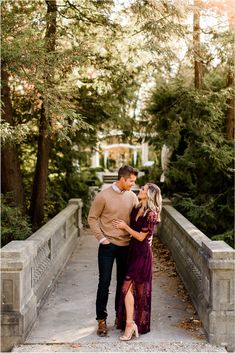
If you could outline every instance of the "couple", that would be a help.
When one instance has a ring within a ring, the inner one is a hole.
[[[138,333],[144,334],[150,331],[151,300],[152,280],[152,254],[151,243],[155,224],[159,223],[162,201],[161,192],[158,186],[149,182],[141,188],[137,197],[134,192],[130,191],[136,180],[139,171],[130,166],[126,165],[119,169],[118,174],[118,180],[106,189],[97,194],[92,204],[88,217],[88,222],[99,243],[98,257],[99,279],[96,302],[96,312],[98,324],[97,334],[101,336],[106,336],[108,331],[106,323],[107,313],[107,305],[113,264],[116,259],[117,273],[117,281],[115,301],[116,319],[117,328],[124,330],[124,335],[119,338],[122,340],[130,340],[134,333],[138,338]]]

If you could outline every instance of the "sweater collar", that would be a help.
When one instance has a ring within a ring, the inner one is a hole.
[[[124,190],[120,190],[118,186],[117,187],[116,182],[114,182],[115,183],[111,183],[113,184],[111,185],[113,190],[118,193],[123,193],[126,191]]]

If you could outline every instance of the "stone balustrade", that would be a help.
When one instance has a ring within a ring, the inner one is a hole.
[[[235,251],[223,241],[212,241],[175,209],[171,206],[170,202],[165,202],[163,207],[162,218],[158,232],[161,239],[169,248],[175,261],[177,270],[192,300],[205,329],[208,339],[211,344],[224,346],[229,351],[234,351],[235,320],[234,309],[234,287]]]
[[[36,320],[39,311],[46,298],[70,256],[75,246],[76,240],[79,235],[82,228],[82,221],[81,217],[82,209],[82,203],[80,199],[70,199],[68,206],[26,240],[17,241],[13,241],[9,243],[1,249],[1,351],[9,351],[16,344],[24,342],[25,338]]]
[[[38,313],[46,298],[71,254],[75,246],[76,239],[82,228],[81,214],[82,208],[82,203],[80,199],[71,199],[67,207],[51,220],[26,240],[11,242],[1,249],[1,299],[2,305],[1,320],[2,324],[1,333],[2,337],[1,344],[1,351],[9,351],[16,344],[23,343],[37,317]],[[164,202],[162,214],[162,221],[157,230],[161,239],[169,248],[176,263],[177,270],[183,281],[188,292],[191,297],[208,337],[208,341],[212,344],[225,346],[229,352],[234,350],[234,283],[235,251],[223,241],[212,241],[176,210],[171,206],[170,202]]]

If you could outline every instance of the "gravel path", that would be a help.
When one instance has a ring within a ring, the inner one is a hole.
[[[226,350],[219,347],[212,346],[208,344],[204,343],[196,343],[174,342],[171,343],[167,342],[163,342],[158,344],[154,343],[140,343],[132,341],[128,342],[112,342],[111,345],[107,338],[107,342],[98,343],[80,344],[79,343],[73,344],[58,344],[26,345],[13,349],[13,352],[78,352],[101,352],[99,353],[108,352],[140,352],[142,353],[147,352],[160,353],[167,352],[175,353],[173,352],[182,353],[190,353],[192,352],[205,353],[220,352],[218,353],[226,352]]]

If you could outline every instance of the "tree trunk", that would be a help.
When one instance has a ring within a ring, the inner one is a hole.
[[[234,89],[235,85],[234,68],[234,61],[232,58],[232,63],[229,70],[228,77],[228,87],[232,87],[232,92],[227,102],[228,106],[226,124],[226,137],[229,141],[234,139],[234,126],[235,104],[235,98]],[[226,2],[227,8],[227,12],[229,24],[229,28],[232,33],[234,31],[235,23],[235,4],[234,0],[227,0]]]
[[[45,115],[44,107],[42,107],[40,120],[39,127],[38,150],[37,155],[37,159],[34,177],[30,208],[29,213],[31,218],[32,226],[34,231],[38,229],[42,225],[44,217],[44,205],[46,193],[46,189],[48,174],[49,159],[52,143],[48,130],[48,120]]]
[[[1,150],[1,186],[3,194],[10,192],[12,205],[21,208],[24,213],[26,209],[25,205],[25,201],[23,184],[23,180],[20,167],[19,154],[18,149],[16,145],[12,143],[6,143]],[[2,88],[1,93],[3,106],[2,115],[2,119],[7,122],[12,126],[14,125],[13,118],[13,112],[9,86],[8,81],[9,77],[8,76],[6,63],[2,60],[1,70]]]
[[[48,98],[43,97],[43,103],[39,125],[39,133],[38,146],[37,159],[32,191],[30,208],[29,213],[31,218],[33,230],[37,230],[43,223],[44,217],[44,207],[48,174],[49,159],[52,146],[52,141],[50,129],[50,110],[46,109],[48,102]],[[57,7],[56,0],[46,0],[47,8],[47,27],[45,37],[45,43],[46,53],[50,54],[55,51],[56,39],[56,27]],[[44,83],[45,91],[47,87],[52,88],[53,86],[54,75],[53,64],[53,55],[46,56],[44,74]]]
[[[194,75],[195,83],[195,88],[199,90],[200,89],[202,88],[203,84],[203,64],[201,60],[201,54],[200,33],[200,9],[201,1],[199,0],[195,0],[194,2],[194,6],[193,27],[193,36],[194,56],[194,69],[195,77]]]

